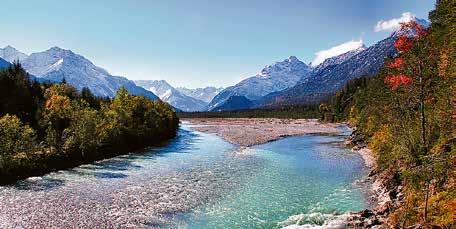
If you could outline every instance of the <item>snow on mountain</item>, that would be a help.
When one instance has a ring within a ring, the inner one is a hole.
[[[186,95],[173,87],[164,80],[138,80],[134,82],[139,86],[140,86],[152,92],[160,97],[160,99],[183,111],[190,112],[197,111],[201,111],[205,110],[207,103],[203,101],[196,99]]]
[[[9,45],[2,49],[0,47],[0,58],[2,58],[7,61],[11,63],[17,61],[21,62],[22,61],[28,57],[27,55],[17,50],[11,46],[9,46]]]
[[[269,94],[263,97],[260,101],[255,102],[263,107],[284,105],[307,104],[318,103],[330,96],[343,87],[348,81],[365,76],[371,76],[377,74],[383,65],[386,57],[392,57],[397,54],[394,43],[399,35],[403,35],[404,31],[396,31],[386,38],[367,48],[363,47],[359,49],[343,54],[334,58],[328,59],[313,70],[311,74],[304,78],[293,87],[286,90]],[[415,21],[425,27],[429,27],[429,22],[423,19],[414,18]],[[413,34],[417,31],[409,30],[404,33],[409,36]]]
[[[183,87],[179,87],[175,89],[179,90],[182,93],[193,98],[200,100],[209,104],[214,97],[224,89],[222,87],[218,88],[214,87],[210,87],[200,88],[190,89]]]
[[[133,95],[141,95],[153,99],[158,99],[158,97],[151,92],[135,85],[134,82],[123,77],[110,75],[107,71],[94,65],[91,61],[80,55],[76,54],[69,50],[62,49],[57,47],[52,48],[43,52],[34,53],[21,61],[22,65],[26,71],[35,76],[40,81],[60,82],[64,78],[70,84],[80,90],[84,87],[88,87],[95,95],[106,97],[114,97],[119,88],[124,87]]]
[[[232,96],[245,96],[245,98],[251,101],[257,100],[266,95],[273,92],[284,90],[293,86],[302,78],[308,75],[311,70],[309,66],[299,60],[294,55],[283,61],[269,65],[264,68],[255,76],[248,78],[233,86],[226,88],[217,95],[214,98],[208,106],[208,109],[211,110],[217,107],[223,107],[223,103],[228,100]]]
[[[360,52],[365,50],[367,46],[363,45],[362,46],[353,50],[347,52],[340,55],[329,58],[325,60],[320,64],[316,66],[313,70],[313,72],[317,72],[328,67],[328,66],[341,64],[343,62],[349,59]]]
[[[356,78],[377,74],[380,68],[383,66],[385,57],[394,56],[396,52],[394,45],[396,37],[393,35],[367,48],[363,48],[348,52],[343,54],[326,60],[312,71],[308,77],[304,78],[293,87],[286,90],[269,94],[263,97],[259,103],[262,107],[286,105],[305,104],[319,103],[320,102],[340,89],[349,81]]]

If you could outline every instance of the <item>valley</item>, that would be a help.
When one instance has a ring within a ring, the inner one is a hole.
[[[0,52],[0,228],[253,228],[318,229],[365,228],[450,229],[456,226],[456,0],[445,0],[413,2],[401,1],[296,1],[124,1],[58,2],[54,0],[24,3],[9,1],[2,2],[4,22]]]

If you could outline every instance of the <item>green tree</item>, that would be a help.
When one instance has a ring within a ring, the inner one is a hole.
[[[23,125],[19,118],[13,115],[4,115],[0,120],[0,156],[5,157],[3,156],[9,157],[13,156],[18,153],[27,152],[33,149],[33,145],[35,137],[35,131],[27,125]]]

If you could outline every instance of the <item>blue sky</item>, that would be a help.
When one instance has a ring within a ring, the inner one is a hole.
[[[210,85],[219,86],[228,86],[257,73],[266,65],[293,55],[307,63],[315,59],[315,53],[348,42],[361,40],[368,46],[388,36],[390,31],[375,31],[376,24],[382,19],[387,28],[389,19],[402,17],[405,12],[427,19],[428,12],[434,8],[434,0],[389,0],[381,1],[359,0],[279,0],[273,1],[241,0],[228,0],[224,1],[210,0],[149,0],[89,0],[67,1],[50,0],[30,1],[2,0],[2,8],[0,28],[1,32],[0,46],[11,45],[28,54],[45,50],[53,46],[70,49],[90,59],[97,65],[107,69],[110,73],[124,76],[130,79],[164,79],[176,86],[199,87]]]

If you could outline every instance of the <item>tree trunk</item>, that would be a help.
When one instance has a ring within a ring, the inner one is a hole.
[[[425,203],[424,216],[424,220],[425,224],[427,223],[428,207],[429,191],[429,182],[426,182],[425,199]]]

